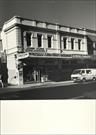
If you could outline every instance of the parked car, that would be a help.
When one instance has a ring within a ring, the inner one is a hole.
[[[96,79],[96,69],[89,68],[87,69],[75,69],[71,75],[71,80],[75,81],[73,82],[80,81],[86,81],[91,80],[95,81]]]

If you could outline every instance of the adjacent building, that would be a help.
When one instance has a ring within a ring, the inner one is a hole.
[[[18,16],[14,16],[14,17],[4,23],[1,34],[2,44],[3,48],[2,48],[4,52],[6,52],[7,59],[8,77],[8,82],[12,84],[21,85],[27,83],[31,83],[47,81],[59,81],[63,80],[70,79],[70,74],[73,70],[73,69],[85,67],[96,67],[96,31],[86,29],[82,28],[77,28],[64,26],[62,25],[45,22],[23,18]]]
[[[3,85],[6,86],[7,86],[8,82],[7,84],[8,79],[8,75],[7,64],[7,60],[6,51],[3,51],[2,38],[1,39],[2,28],[0,28],[0,81],[2,78]],[[0,86],[1,88],[1,84],[0,82]]]

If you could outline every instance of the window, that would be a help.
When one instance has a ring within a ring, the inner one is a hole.
[[[86,70],[87,75],[88,74],[91,74],[91,70]]]
[[[81,50],[81,41],[82,40],[78,39],[78,49]]]
[[[74,40],[75,39],[71,38],[71,48],[73,51],[74,47]]]
[[[81,70],[75,70],[74,69],[73,74],[79,74]]]
[[[41,47],[42,45],[42,35],[38,34],[37,36],[38,40],[38,47]]]
[[[63,39],[64,47],[64,49],[66,49],[66,45],[67,39],[65,36]]]
[[[85,72],[85,70],[83,70],[82,69],[81,74],[84,74]]]
[[[48,36],[48,48],[51,48],[51,41],[52,37],[50,36]]]
[[[26,36],[27,46],[31,46],[31,33],[26,33]]]

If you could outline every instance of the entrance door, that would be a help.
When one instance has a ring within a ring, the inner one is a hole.
[[[28,65],[27,65],[23,67],[23,76],[25,84],[26,82],[30,82],[34,81],[32,73],[33,71],[32,66]]]

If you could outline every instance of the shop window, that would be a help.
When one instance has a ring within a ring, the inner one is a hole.
[[[64,47],[65,50],[66,48],[67,38],[65,36],[63,39]]]
[[[51,48],[52,42],[52,37],[50,36],[48,36],[48,48]]]
[[[41,47],[42,45],[42,35],[40,34],[37,35],[38,43],[38,47]]]
[[[78,39],[78,50],[81,50],[81,41],[82,40]]]
[[[74,40],[75,39],[71,38],[71,48],[73,51],[74,47]]]
[[[26,39],[28,48],[29,47],[31,46],[31,33],[26,33]]]

